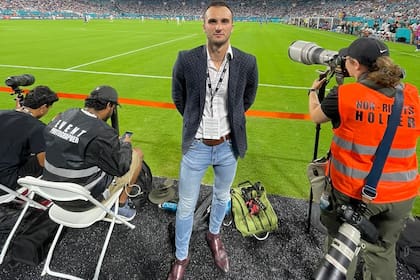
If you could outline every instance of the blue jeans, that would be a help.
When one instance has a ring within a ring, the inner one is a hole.
[[[199,140],[194,140],[191,146],[186,154],[184,154],[181,162],[179,184],[179,199],[176,216],[176,222],[175,239],[176,251],[175,255],[177,259],[182,260],[186,259],[188,255],[189,244],[192,232],[194,213],[199,195],[200,191],[201,181],[209,166],[213,166],[215,178],[214,181],[213,194],[209,224],[209,231],[214,234],[218,234],[225,215],[226,205],[230,199],[230,188],[236,173],[237,163],[237,159],[233,153],[230,140],[224,142],[216,146],[207,146]]]

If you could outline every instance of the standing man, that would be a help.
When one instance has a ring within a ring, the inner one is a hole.
[[[225,2],[217,1],[212,3],[205,9],[203,29],[207,36],[207,44],[188,51],[181,51],[173,68],[172,97],[177,109],[183,117],[182,148],[183,155],[180,168],[179,193],[179,200],[176,217],[175,243],[176,247],[176,258],[167,279],[182,279],[189,260],[188,252],[193,223],[193,216],[200,190],[201,180],[209,166],[213,167],[215,176],[209,226],[209,230],[205,236],[214,258],[216,266],[226,273],[229,269],[229,261],[220,236],[220,229],[225,213],[226,205],[230,198],[230,188],[236,172],[238,157],[244,157],[247,147],[245,120],[245,113],[255,101],[258,82],[258,71],[255,57],[230,46],[230,37],[233,27],[233,12]]]
[[[110,126],[106,122],[113,114],[118,103],[118,96],[116,90],[109,86],[97,86],[86,99],[84,109],[70,109],[58,115],[45,129],[46,151],[45,168],[43,174],[43,180],[77,183],[85,187],[99,201],[106,200],[112,193],[121,188],[126,188],[120,195],[119,202],[118,215],[129,221],[135,217],[136,211],[128,198],[132,186],[136,181],[142,166],[143,152],[138,148],[132,148],[130,136],[120,139],[116,130]],[[59,202],[61,207],[71,210],[83,210],[94,206],[89,201],[70,201],[68,202]]]
[[[44,164],[45,154],[45,142],[43,134],[45,124],[39,120],[47,114],[54,102],[58,101],[57,95],[48,86],[37,86],[28,93],[23,101],[22,106],[17,106],[16,110],[8,110],[0,111],[0,131],[2,144],[0,146],[0,183],[13,190],[18,189],[17,178],[29,175],[37,177],[41,175]],[[5,194],[1,190],[0,195]]]

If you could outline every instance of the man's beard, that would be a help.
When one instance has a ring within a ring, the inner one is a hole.
[[[106,122],[110,119],[114,112],[114,110],[113,110],[105,117],[104,121]]]

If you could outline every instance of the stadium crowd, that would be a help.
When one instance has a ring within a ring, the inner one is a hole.
[[[266,22],[275,21],[315,28],[347,33],[359,36],[371,36],[385,40],[396,41],[402,37],[396,37],[396,29],[401,28],[407,28],[411,35],[404,38],[406,43],[414,43],[417,25],[420,21],[420,7],[417,0],[372,0],[368,1],[354,0],[342,0],[338,1],[328,0],[285,0],[281,1],[271,0],[256,0],[242,1],[229,0],[225,1],[235,10],[235,17],[240,20]],[[170,20],[188,20],[201,18],[202,12],[207,5],[207,1],[201,0],[161,0],[157,1],[149,0],[68,0],[54,1],[32,0],[0,0],[0,18],[8,18],[19,15],[25,18],[56,18],[60,17],[73,18],[83,18],[88,21],[91,17],[102,18],[156,18]]]
[[[381,0],[361,1],[343,0],[339,1],[327,0],[313,0],[309,1],[297,0],[286,0],[282,1],[270,0],[258,0],[240,1],[228,0],[229,5],[233,7],[235,11],[235,16],[246,17],[256,16],[285,18],[290,17],[312,17],[316,16],[329,17],[338,17],[340,13],[349,16],[377,19],[398,19],[402,23],[410,21],[420,21],[420,7],[417,0]],[[72,11],[81,14],[85,13],[112,14],[117,15],[121,13],[126,13],[148,15],[189,16],[193,15],[200,16],[203,10],[207,5],[207,1],[201,0],[162,0],[158,1],[146,0],[73,0],[50,1],[36,0],[0,0],[0,10],[7,10],[15,12],[19,10],[36,10],[41,12],[56,11]]]

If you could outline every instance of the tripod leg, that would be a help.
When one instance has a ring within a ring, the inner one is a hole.
[[[311,221],[312,211],[313,195],[312,188],[310,188],[309,205],[308,213],[307,228],[307,233],[311,232],[310,231]]]

